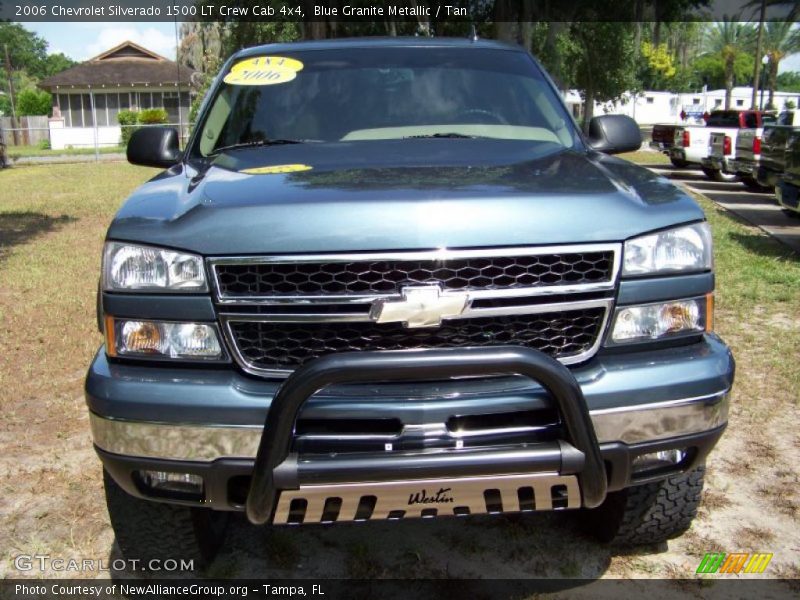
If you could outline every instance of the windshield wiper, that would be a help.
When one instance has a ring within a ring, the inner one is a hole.
[[[314,142],[319,142],[322,140],[304,139],[285,139],[277,138],[279,139],[257,140],[246,142],[242,142],[220,147],[213,150],[213,155],[232,150],[255,147],[279,145],[298,144]]]
[[[402,139],[414,139],[437,138],[465,139],[476,139],[482,136],[469,135],[453,132],[448,133],[441,133],[427,134],[407,136]]]

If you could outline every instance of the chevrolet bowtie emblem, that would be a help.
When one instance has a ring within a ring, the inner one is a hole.
[[[378,323],[387,323],[402,322],[407,328],[435,327],[441,325],[442,320],[461,315],[465,308],[469,299],[467,293],[443,293],[439,286],[426,286],[422,287],[404,287],[401,291],[403,298],[399,300],[383,299],[376,300],[373,304],[369,316]]]

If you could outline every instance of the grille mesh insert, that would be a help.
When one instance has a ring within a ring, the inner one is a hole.
[[[250,321],[230,321],[230,328],[233,339],[244,360],[257,369],[293,369],[313,358],[334,352],[503,345],[512,344],[527,346],[559,358],[581,354],[592,347],[599,334],[605,311],[604,307],[530,315],[489,317],[444,321],[441,327],[433,328],[407,329],[398,323],[380,324],[368,322],[332,322],[298,323]]]
[[[215,264],[220,296],[227,297],[315,295],[390,294],[399,293],[403,286],[440,284],[446,290],[490,290],[609,282],[612,277],[614,252],[605,251],[502,257],[459,258],[444,261],[430,260],[381,260],[316,263]]]

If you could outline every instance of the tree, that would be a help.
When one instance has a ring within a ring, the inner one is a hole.
[[[776,21],[765,24],[763,51],[768,58],[767,69],[767,88],[769,92],[768,104],[774,106],[774,93],[777,86],[779,64],[786,56],[800,51],[800,30],[794,29],[794,23],[787,21]]]
[[[687,89],[697,90],[705,83],[711,89],[725,88],[725,63],[720,55],[704,54],[695,59],[688,70],[689,74]],[[752,54],[738,54],[734,61],[733,68],[733,77],[734,85],[743,82],[748,82],[752,74],[754,58]]]
[[[776,86],[779,91],[800,92],[800,72],[794,71],[788,71],[778,75],[776,79]]]
[[[0,22],[0,51],[7,45],[10,56],[12,70],[25,70],[31,75],[38,78],[44,76],[43,69],[47,56],[47,42],[36,34],[27,30],[20,23]]]
[[[755,38],[755,30],[752,25],[738,21],[739,16],[726,17],[723,22],[715,23],[708,31],[705,43],[707,53],[719,57],[722,61],[726,94],[725,99],[725,110],[730,109],[734,82],[735,63],[739,56],[752,51]]]
[[[62,53],[56,53],[54,54],[48,54],[44,60],[44,62],[41,67],[41,76],[44,78],[61,72],[78,64],[77,62]]]
[[[585,103],[585,116],[584,129],[588,131],[589,122],[594,114],[594,101],[605,102],[615,100],[621,97],[623,93],[636,87],[634,39],[634,23],[622,22],[581,22],[573,25],[572,32],[579,50],[571,57],[575,64],[575,74],[577,87],[581,90]]]
[[[677,74],[677,69],[673,56],[665,42],[656,47],[651,42],[642,42],[641,47],[641,54],[639,58],[639,77],[642,88],[649,90],[663,90],[668,88],[671,81]]]
[[[49,115],[51,108],[51,95],[47,92],[32,88],[28,88],[19,93],[17,97],[17,114],[20,116]]]
[[[0,92],[0,116],[10,116],[12,113],[11,108],[11,104],[9,96],[3,92]]]

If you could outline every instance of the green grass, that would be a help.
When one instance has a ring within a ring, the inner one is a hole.
[[[0,354],[4,357],[0,371],[0,387],[4,392],[0,410],[10,418],[24,420],[26,402],[42,402],[41,411],[52,412],[56,431],[73,424],[57,416],[81,394],[81,369],[85,369],[101,340],[94,323],[95,298],[103,239],[111,218],[127,195],[139,184],[156,174],[155,170],[114,163],[87,163],[81,164],[16,167],[0,171],[0,270]]]
[[[800,361],[798,355],[800,338],[800,256],[758,228],[747,224],[699,194],[694,195],[703,208],[711,225],[715,244],[716,280],[716,331],[730,344],[738,364],[735,398],[741,398],[751,410],[765,409],[765,419],[771,405],[786,402],[796,405],[800,403]]]
[[[644,164],[651,165],[663,164],[666,165],[671,163],[668,157],[660,152],[641,150],[639,151],[624,153],[617,155],[619,157],[637,164]]]
[[[7,151],[8,157],[12,160],[25,157],[56,156],[91,155],[95,155],[95,150],[93,147],[67,148],[59,150],[47,149],[41,149],[36,146],[8,146]],[[125,153],[125,148],[121,146],[113,146],[111,147],[100,147],[98,150],[100,154]]]

